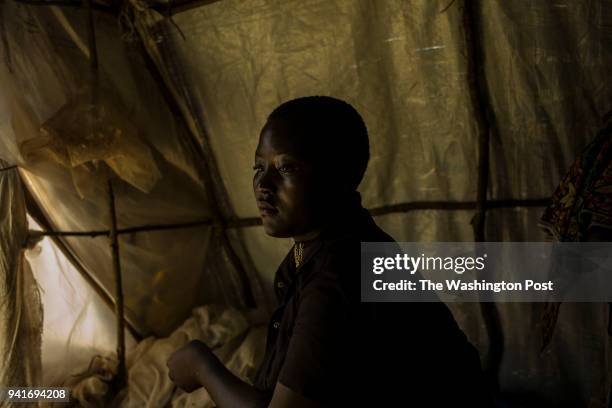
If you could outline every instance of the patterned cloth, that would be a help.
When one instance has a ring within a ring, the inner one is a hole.
[[[604,126],[571,166],[568,172],[552,196],[552,203],[545,211],[539,224],[559,242],[577,242],[584,241],[590,228],[597,227],[612,228],[612,111],[604,116]],[[544,307],[542,318],[542,350],[549,344],[555,327],[561,303],[546,303]]]
[[[552,203],[546,210],[541,220],[541,225],[551,233],[558,241],[567,242],[583,241],[586,233],[593,226],[612,228],[612,111],[605,116],[605,126],[575,161],[561,183],[553,194]]]

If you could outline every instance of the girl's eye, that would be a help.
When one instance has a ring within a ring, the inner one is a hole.
[[[257,173],[263,170],[263,166],[259,165],[254,165],[253,168],[253,170]]]
[[[281,166],[277,169],[282,173],[291,173],[295,171],[295,166],[291,165],[284,165],[282,166]]]

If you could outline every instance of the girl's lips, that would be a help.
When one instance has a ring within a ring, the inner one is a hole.
[[[260,210],[267,209],[273,210],[277,210],[275,206],[274,207],[268,199],[258,199],[257,202],[257,206]]]
[[[272,216],[277,214],[279,210],[268,202],[263,200],[261,200],[257,202],[257,205],[260,211],[260,215],[263,216]]]
[[[277,214],[278,212],[279,211],[273,208],[264,208],[260,207],[260,215],[263,216],[272,216]]]

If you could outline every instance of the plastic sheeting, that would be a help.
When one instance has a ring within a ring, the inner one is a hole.
[[[192,107],[192,116],[204,123],[233,207],[239,216],[256,216],[256,209],[251,204],[251,175],[249,166],[265,116],[281,102],[301,95],[328,94],[347,100],[361,112],[370,131],[372,158],[361,189],[365,206],[373,207],[419,200],[475,200],[477,132],[467,87],[465,39],[460,1],[251,1],[225,0],[176,14],[171,21],[147,10],[143,3],[135,1],[142,34],[151,40],[148,46]],[[493,110],[489,199],[535,199],[549,197],[568,166],[601,124],[602,115],[612,108],[612,86],[610,82],[612,1],[582,2],[487,1],[478,3],[484,70]],[[566,324],[576,332],[563,331],[545,355],[539,355],[536,323],[540,305],[499,305],[507,348],[502,365],[502,390],[509,394],[530,394],[531,400],[556,406],[597,406],[607,400],[610,383],[607,360],[610,350],[605,332],[595,319],[587,323],[579,317],[582,312],[567,305]],[[472,240],[471,212],[423,211],[377,217],[377,222],[399,240],[430,241]],[[524,241],[545,239],[536,224],[542,210],[521,208],[489,211],[486,239]],[[288,243],[275,243],[257,227],[235,233],[243,240],[268,285]],[[473,342],[485,353],[488,344],[477,306],[453,305],[453,311]],[[602,309],[587,312],[602,318]],[[583,347],[588,338],[593,347]]]
[[[299,96],[317,94],[332,95],[349,101],[362,113],[371,136],[371,161],[361,189],[367,208],[409,201],[428,200],[474,200],[476,195],[476,128],[467,90],[465,48],[460,1],[449,7],[446,1],[359,1],[241,1],[225,0],[174,15],[171,22],[146,9],[136,16],[161,59],[158,63],[171,74],[176,88],[184,89],[195,119],[204,123],[233,207],[238,216],[257,216],[257,210],[252,204],[251,168],[237,163],[251,163],[259,134],[266,117],[280,102]],[[608,22],[612,14],[609,0],[580,3],[517,2],[481,2],[482,39],[486,74],[495,116],[492,143],[490,199],[547,198],[580,147],[585,145],[612,104],[612,86],[606,81],[611,54]],[[470,223],[453,224],[439,211],[434,217],[402,218],[400,230],[423,232],[414,238],[448,240],[447,230],[470,239]],[[280,259],[277,249],[261,238],[257,245],[250,242],[263,234],[248,232],[244,239],[250,247],[271,249],[250,253],[257,264],[260,259]],[[522,229],[516,227],[511,234],[521,240]],[[273,270],[261,271],[269,282]],[[512,227],[499,232],[508,234]]]
[[[370,207],[413,200],[469,200],[475,196],[475,168],[472,160],[476,152],[476,142],[470,109],[465,103],[466,92],[464,47],[462,41],[461,21],[455,8],[441,14],[442,4],[434,1],[407,2],[343,1],[267,1],[243,2],[230,0],[215,3],[173,16],[174,25],[165,20],[151,27],[150,35],[158,37],[157,45],[167,64],[175,65],[174,79],[179,85],[187,88],[197,110],[193,113],[204,122],[234,209],[239,216],[257,216],[257,209],[252,205],[251,168],[245,164],[252,163],[259,133],[268,114],[281,102],[297,96],[320,94],[332,95],[349,101],[362,113],[371,137],[371,160],[362,188],[366,205]]]
[[[115,19],[106,15],[96,16],[96,32],[100,65],[101,101],[115,119],[108,126],[123,131],[116,141],[107,145],[84,139],[79,145],[77,134],[87,135],[75,120],[89,72],[85,19],[82,10],[30,7],[8,2],[2,5],[7,48],[2,51],[11,58],[0,66],[0,130],[2,134],[0,157],[28,169],[22,173],[28,187],[54,229],[68,231],[105,230],[109,226],[105,160],[113,170],[114,183],[119,228],[190,222],[211,218],[211,201],[197,170],[201,165],[184,127],[168,105],[158,84],[148,72],[139,48],[132,43],[123,41]],[[127,318],[142,333],[167,334],[186,317],[194,306],[206,303],[221,303],[243,306],[241,281],[217,239],[211,239],[213,232],[209,225],[195,228],[147,232],[119,236]],[[65,238],[68,248],[84,269],[110,296],[114,297],[110,248],[106,237],[90,238]],[[143,163],[140,167],[125,167],[125,163]],[[257,289],[257,280],[246,283]]]
[[[68,260],[48,236],[26,251],[26,256],[40,290],[44,316],[42,339],[42,384],[50,386],[59,386],[72,375],[86,370],[93,356],[112,353],[116,350],[115,317],[113,310],[102,300],[74,266]],[[126,331],[126,345],[128,350],[135,345],[135,339]],[[40,230],[35,221],[28,218],[30,230]]]
[[[41,354],[42,310],[38,288],[28,264],[23,257],[28,234],[24,197],[20,179],[16,169],[0,173],[0,335],[0,385],[6,387],[29,386],[41,386]],[[2,406],[17,406],[20,404],[1,402]],[[7,164],[0,159],[0,165],[4,166]]]
[[[73,179],[81,197],[91,181],[86,177],[78,177],[77,169],[82,172],[88,165],[103,161],[112,168],[115,174],[133,186],[146,193],[150,192],[161,177],[150,149],[139,137],[138,130],[119,98],[113,97],[113,93],[105,89],[98,93],[98,105],[92,109],[90,96],[87,92],[75,96],[41,126],[41,135],[23,142],[19,148],[27,161],[48,159],[73,170]]]

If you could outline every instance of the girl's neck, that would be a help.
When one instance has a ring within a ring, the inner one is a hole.
[[[321,232],[321,228],[317,228],[307,233],[292,237],[296,243],[301,242],[306,242],[311,241],[315,239],[319,236]]]
[[[320,227],[314,229],[306,233],[295,236],[293,238],[295,242],[302,242],[306,243],[319,237],[324,229],[347,216],[347,214],[353,214],[354,211],[361,208],[361,197],[359,193],[355,191],[350,192],[333,200],[327,210],[320,219]]]

